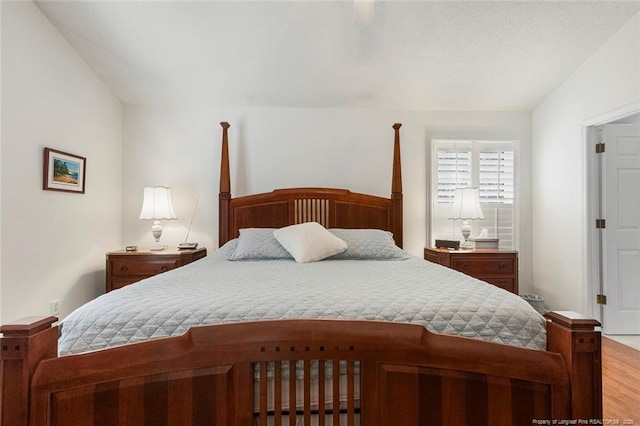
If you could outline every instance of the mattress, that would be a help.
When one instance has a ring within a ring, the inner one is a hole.
[[[207,258],[105,294],[84,305],[60,322],[59,355],[79,353],[162,337],[181,335],[194,325],[281,319],[318,318],[372,320],[419,324],[434,332],[468,337],[536,349],[546,349],[545,319],[523,299],[502,289],[455,271],[413,256],[400,260],[331,260],[300,264],[291,259],[229,261],[237,242],[232,240]]]

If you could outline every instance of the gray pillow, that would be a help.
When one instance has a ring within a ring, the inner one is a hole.
[[[246,228],[240,230],[240,234],[236,248],[229,260],[250,260],[279,259],[292,259],[291,255],[276,239],[273,234],[275,228]]]
[[[402,260],[409,257],[396,245],[390,232],[377,229],[342,229],[334,228],[329,231],[347,243],[347,250],[344,252],[331,257],[330,259],[349,259],[372,260]]]

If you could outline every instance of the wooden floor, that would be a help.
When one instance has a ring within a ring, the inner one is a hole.
[[[603,387],[603,416],[605,420],[612,420],[611,424],[630,425],[640,425],[640,351],[607,338],[603,336],[602,343]]]

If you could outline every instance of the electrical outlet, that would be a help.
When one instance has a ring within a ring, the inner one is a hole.
[[[50,314],[53,315],[59,315],[60,311],[60,301],[59,299],[55,299],[50,302]]]

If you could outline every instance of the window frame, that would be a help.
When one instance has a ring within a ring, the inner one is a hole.
[[[520,187],[519,183],[520,165],[519,157],[520,145],[519,140],[512,140],[452,139],[432,139],[430,149],[430,167],[427,177],[429,181],[428,201],[427,240],[432,246],[436,238],[460,240],[459,224],[452,224],[452,230],[447,238],[443,235],[434,235],[435,220],[443,221],[442,213],[437,213],[436,208],[444,204],[439,199],[438,174],[439,158],[438,151],[449,149],[453,151],[472,151],[471,167],[472,173],[471,186],[479,187],[479,152],[513,151],[513,197],[511,205],[512,211],[512,245],[509,249],[518,250],[519,246]],[[497,208],[501,205],[510,203],[490,202],[482,201],[482,209]],[[473,230],[472,235],[477,235],[477,230]]]

